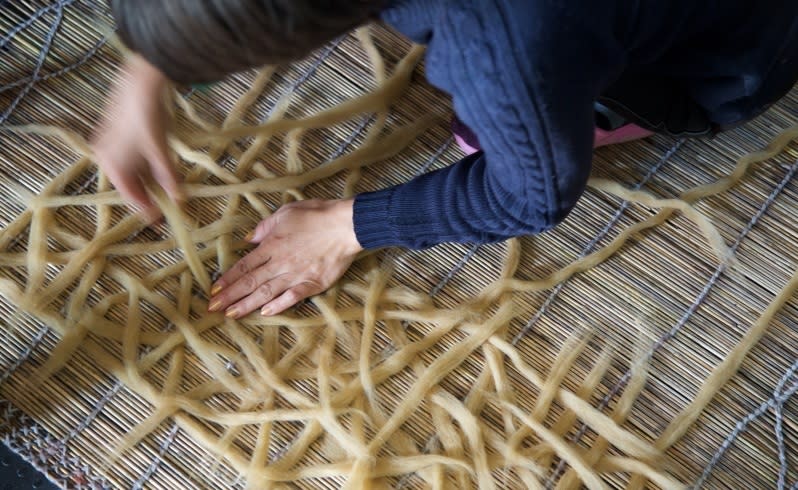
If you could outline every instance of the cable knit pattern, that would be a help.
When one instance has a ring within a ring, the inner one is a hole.
[[[353,219],[358,240],[366,248],[398,246],[421,249],[443,242],[490,242],[548,230],[566,218],[584,190],[590,170],[594,117],[592,108],[595,98],[626,69],[655,70],[669,77],[680,77],[694,86],[697,98],[707,84],[717,80],[711,69],[702,77],[692,69],[708,51],[694,50],[684,42],[707,30],[751,21],[751,9],[729,6],[698,6],[690,0],[672,0],[666,3],[619,0],[607,2],[532,0],[395,0],[384,13],[382,19],[415,41],[428,44],[426,71],[429,82],[451,94],[457,116],[475,132],[484,150],[449,167],[422,176],[400,186],[356,196]],[[769,61],[747,56],[743,64],[730,50],[720,50],[715,63],[720,63],[726,93],[708,92],[706,108],[713,115],[709,102],[723,101],[723,113],[717,111],[717,119],[745,118],[777,93],[745,93],[745,85],[729,83],[729,69],[738,69],[740,80],[749,79],[751,70],[759,70],[764,81]],[[786,46],[794,46],[795,16],[780,23],[781,43],[763,48],[763,56],[783,56]],[[791,62],[782,63],[780,79],[768,82],[774,92],[797,79],[798,53]],[[758,7],[765,3],[795,12],[795,0],[757,0]],[[763,14],[756,22],[773,26],[773,19]],[[733,4],[753,4],[751,0],[734,0]],[[673,59],[684,60],[685,71]],[[717,43],[721,34],[715,34],[711,42]]]
[[[420,177],[402,186],[358,196],[355,205],[355,228],[362,246],[369,248],[393,245],[422,248],[446,241],[485,243],[547,230],[565,218],[582,193],[589,174],[592,144],[592,104],[599,83],[612,69],[612,63],[584,67],[577,78],[570,76],[558,83],[560,65],[570,64],[568,52],[584,53],[583,45],[559,37],[573,34],[571,30],[553,26],[552,20],[563,21],[562,11],[541,12],[534,2],[494,1],[431,2],[417,12],[411,10],[414,3],[402,2],[386,13],[386,20],[415,39],[428,41],[427,74],[430,82],[452,94],[456,114],[477,133],[484,150],[450,167]],[[550,45],[561,45],[557,53],[545,47]],[[595,58],[610,59],[605,53]]]

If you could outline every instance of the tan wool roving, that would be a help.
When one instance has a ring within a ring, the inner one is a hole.
[[[22,435],[8,414],[5,431],[11,439],[46,440],[62,456],[44,465],[66,488],[79,486],[69,458],[81,461],[81,484],[119,488],[689,488],[789,488],[796,480],[798,350],[796,190],[791,178],[798,167],[798,94],[793,93],[759,120],[711,140],[677,141],[664,137],[598,150],[588,191],[567,221],[550,233],[487,246],[449,244],[418,252],[399,250],[366,252],[334,288],[276,317],[249,316],[238,321],[207,313],[209,285],[251,247],[240,238],[280,205],[297,199],[342,197],[402,182],[461,157],[448,132],[449,101],[422,81],[423,47],[410,46],[382,26],[359,30],[298,64],[237,75],[204,91],[173,90],[170,100],[176,123],[168,138],[188,202],[179,209],[152,185],[166,220],[148,227],[135,216],[97,168],[88,141],[121,54],[108,44],[82,69],[43,81],[26,95],[1,130],[0,303],[5,327],[0,335],[0,395],[42,433]],[[67,12],[68,42],[85,47],[108,30],[80,26],[88,12]],[[0,84],[8,84],[24,66],[0,68]],[[0,110],[20,93],[17,87],[0,93]],[[31,46],[45,33],[20,31]]]

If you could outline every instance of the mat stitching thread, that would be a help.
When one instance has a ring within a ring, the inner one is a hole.
[[[363,131],[374,118],[370,116],[363,119],[350,135],[342,141],[330,157],[319,166],[327,165],[342,155],[346,150]]]
[[[87,428],[91,423],[100,413],[113,396],[117,394],[123,386],[122,382],[117,381],[97,402],[94,408],[73,430],[68,433],[63,442],[67,444],[73,439],[78,436],[80,432]]]
[[[44,42],[32,75],[27,78],[3,87],[0,92],[28,83],[0,118],[0,124],[6,121],[11,114],[36,83],[62,75],[79,67],[84,64],[96,54],[109,40],[110,35],[101,39],[82,57],[75,63],[55,72],[39,76],[41,70],[52,47],[52,43],[63,19],[63,9],[72,4],[76,0],[59,0],[58,3],[43,8],[8,34],[0,43],[0,47],[4,46],[10,39],[23,29],[51,10],[56,9],[56,18]],[[99,414],[107,403],[122,387],[122,383],[118,382],[99,400],[94,410],[73,430],[69,433],[61,445],[66,452],[66,444],[88,426]],[[45,325],[37,334],[33,341],[22,354],[0,377],[1,386],[33,353],[49,330]],[[94,173],[91,178],[80,187],[75,193],[80,194],[96,181],[98,175]],[[20,241],[18,236],[12,243],[11,248]],[[133,235],[130,240],[137,236]]]
[[[681,147],[684,142],[683,139],[677,141],[649,170],[639,182],[635,185],[635,189],[639,189],[658,172],[661,168]],[[602,239],[618,221],[625,210],[629,206],[628,202],[624,201],[608,224],[601,230],[597,236],[593,238],[583,250],[580,256],[584,255]],[[427,453],[432,450],[438,440],[438,436],[434,435],[427,440],[422,452]],[[396,489],[402,489],[414,475],[409,474],[402,477],[397,484]],[[516,345],[524,335],[518,335],[513,339],[512,344]],[[552,294],[558,294],[562,284],[564,283],[560,283]],[[552,302],[547,300],[544,306]],[[531,326],[532,320],[526,324]]]
[[[60,69],[34,78],[33,76],[26,77],[6,85],[0,86],[0,93],[19,87],[33,80],[35,83],[42,82],[59,77],[73,71],[82,66],[94,57],[110,40],[113,35],[107,35],[96,42],[88,51],[75,62]]]
[[[784,404],[787,400],[785,399],[774,408],[775,419],[774,430],[777,441],[777,450],[780,464],[778,480],[778,486],[779,490],[785,489],[786,479],[789,468],[789,463],[787,457],[787,452],[785,442],[783,425],[784,419]],[[798,381],[792,386],[798,391]],[[790,395],[794,394],[793,390]]]
[[[775,432],[779,449],[779,459],[780,463],[778,483],[778,490],[784,490],[788,464],[784,453],[783,420],[783,404],[798,391],[798,380],[785,390],[785,385],[798,371],[798,359],[785,373],[779,381],[771,397],[739,420],[732,431],[720,445],[699,477],[694,484],[692,488],[696,489],[701,487],[709,477],[714,469],[739,436],[745,432],[750,424],[758,419],[772,408],[776,414]]]
[[[51,50],[53,41],[62,23],[64,10],[65,6],[75,0],[59,0],[55,7],[56,16],[45,38],[42,49],[37,58],[36,65],[31,76],[30,82],[23,88],[10,105],[0,116],[0,125],[4,124],[8,119],[22,100],[27,96],[31,89],[35,86],[37,78]]]
[[[159,468],[164,457],[173,443],[178,433],[179,427],[176,423],[173,423],[172,427],[164,440],[160,446],[158,453],[145,472],[131,487],[135,490],[140,490],[145,482],[151,478]]]
[[[444,154],[449,147],[454,141],[454,137],[450,136],[436,151],[420,168],[415,175],[415,178],[427,172],[432,165]]]
[[[67,444],[91,423],[101,412],[104,407],[110,400],[123,386],[121,382],[117,381],[113,387],[103,395],[103,396],[97,403],[93,411],[71,431],[67,435],[62,442],[59,439],[57,446],[62,453],[61,461],[62,465],[66,465],[66,459]],[[27,360],[38,347],[44,337],[49,331],[49,327],[45,325],[41,329],[28,347],[3,374],[0,378],[0,386]],[[86,190],[97,180],[98,176],[95,171],[89,179],[73,192],[73,194],[79,194]],[[127,242],[134,240],[143,230],[141,230],[128,237]],[[11,244],[17,243],[21,237],[17,237]],[[0,399],[0,403],[10,403],[10,402]],[[34,420],[31,425],[38,427]]]
[[[117,381],[97,402],[94,408],[73,430],[68,433],[63,442],[66,445],[81,432],[91,424],[101,412],[114,395],[118,393],[123,386],[122,381]],[[97,181],[98,177],[98,173],[94,171],[88,180],[72,193],[76,195],[82,193]],[[142,229],[132,234],[126,241],[128,243],[132,242],[144,230]],[[45,331],[49,328],[45,325],[44,329]]]
[[[565,286],[571,281],[569,279],[560,283],[552,290],[547,298],[535,314],[524,326],[512,340],[512,345],[516,345],[523,337],[527,335],[537,322],[546,312]],[[616,225],[630,205],[629,201],[624,201],[619,207],[611,219],[605,226],[583,249],[577,257],[582,258],[589,254],[600,241],[605,238],[611,229]],[[639,190],[650,181],[661,168],[666,163],[675,155],[685,142],[685,139],[679,139],[649,170],[644,176],[632,189]]]
[[[4,48],[17,34],[34,23],[37,20],[44,15],[59,7],[59,3],[63,6],[68,6],[77,0],[59,0],[58,3],[49,5],[41,8],[36,11],[26,20],[18,24],[8,32],[6,36],[0,39],[0,49]]]
[[[57,3],[41,8],[25,22],[18,25],[5,37],[0,42],[0,48],[4,47],[13,37],[39,18],[52,10],[56,10],[56,16],[45,39],[35,67],[31,76],[18,82],[2,88],[1,92],[28,83],[25,87],[0,117],[0,124],[4,123],[27,95],[38,82],[61,75],[78,67],[90,59],[107,42],[107,38],[99,42],[83,57],[76,63],[53,73],[42,76],[38,76],[52,47],[53,41],[62,23],[64,8],[72,4],[76,0],[59,0]],[[46,325],[40,329],[27,347],[15,361],[8,367],[0,378],[0,385],[4,384],[11,375],[28,359],[40,344],[49,330]],[[66,443],[59,442],[50,446],[59,448],[61,465],[66,465]],[[96,174],[84,184],[78,192],[82,192],[96,180]],[[32,452],[24,459],[33,461]],[[11,248],[19,242],[19,236],[12,243]],[[12,427],[12,434],[17,430]],[[11,420],[6,418],[7,423]]]
[[[34,420],[15,407],[9,402],[0,400],[0,407],[3,407],[0,422],[0,432],[9,431],[4,434],[2,441],[13,451],[51,479],[61,479],[55,482],[67,487],[71,484],[78,488],[87,488],[100,489],[111,488],[110,484],[101,476],[93,475],[93,470],[77,456],[66,457],[66,448],[61,442],[39,426]],[[49,457],[56,457],[58,461],[54,465],[49,461]],[[30,439],[31,433],[35,438],[32,442]]]
[[[601,400],[597,408],[602,411],[607,407],[610,401],[630,380],[634,369],[649,361],[658,350],[667,342],[676,336],[692,315],[696,312],[720,277],[728,269],[728,262],[724,261],[717,268],[705,286],[674,327],[658,339],[649,351],[634,363]],[[764,215],[770,206],[798,171],[798,161],[796,161],[779,184],[773,190],[738,236],[730,249],[731,254],[735,253],[747,235]],[[587,431],[587,425],[582,422],[580,430],[569,440],[574,443],[578,443]],[[560,475],[566,464],[561,460],[551,477],[547,481],[547,486]]]
[[[33,338],[31,342],[20,355],[20,357],[14,360],[0,377],[0,386],[2,386],[8,379],[32,354],[41,342],[50,329],[47,326],[43,326]],[[0,399],[0,403],[2,403],[3,399]]]

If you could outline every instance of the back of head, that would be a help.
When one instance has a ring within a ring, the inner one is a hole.
[[[112,0],[112,7],[121,38],[128,47],[142,56],[176,82],[193,83],[216,81],[231,73],[254,67],[298,60],[326,42],[366,22],[377,14],[384,2],[375,0]]]

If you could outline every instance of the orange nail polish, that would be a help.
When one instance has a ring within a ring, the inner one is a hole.
[[[211,295],[214,296],[221,292],[223,288],[222,286],[217,284],[213,286],[210,292]]]
[[[209,305],[208,311],[213,312],[219,310],[222,304],[221,301],[218,300]]]
[[[254,231],[252,231],[248,233],[244,238],[245,241],[251,241],[254,237]]]
[[[228,310],[225,314],[226,317],[229,318],[236,318],[238,315],[238,310],[234,308],[235,309]]]
[[[260,314],[263,316],[270,316],[272,312],[272,309],[270,308],[271,307],[265,306],[261,309]]]

